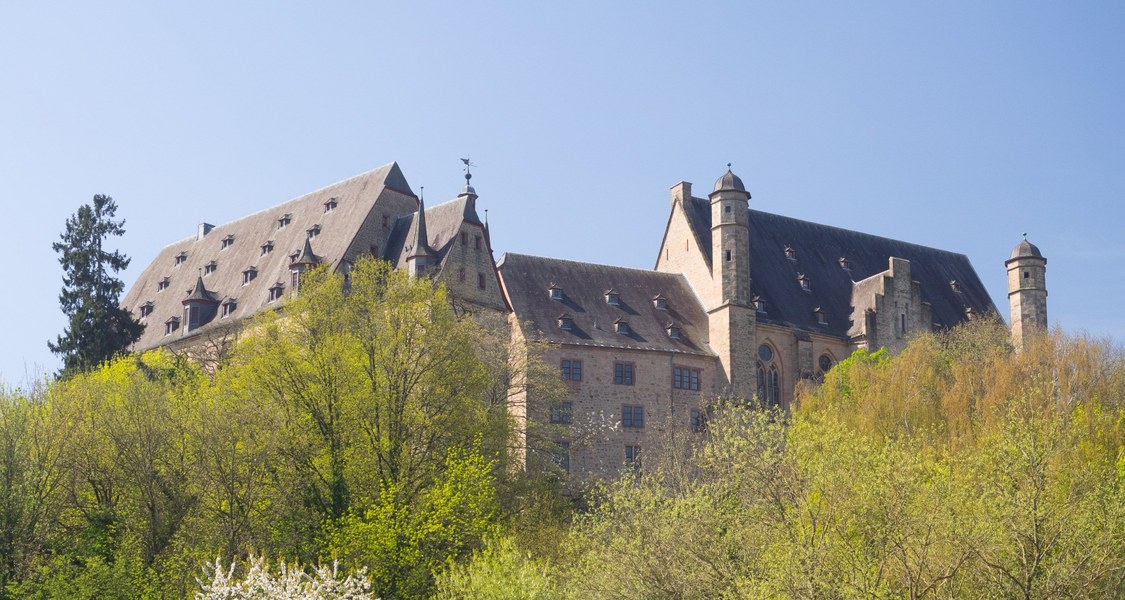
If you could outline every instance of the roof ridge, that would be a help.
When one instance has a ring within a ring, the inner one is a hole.
[[[581,265],[586,265],[611,268],[672,277],[682,277],[682,273],[674,273],[659,271],[653,269],[649,269],[608,264],[549,257],[510,252],[505,252],[501,257],[497,264],[498,268],[509,255],[516,258],[528,258]]]

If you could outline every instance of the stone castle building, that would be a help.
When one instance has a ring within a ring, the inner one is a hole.
[[[669,216],[652,271],[508,253],[495,261],[487,227],[476,211],[477,194],[468,181],[457,198],[430,208],[411,189],[397,164],[393,163],[222,226],[201,225],[195,235],[165,247],[137,279],[122,303],[147,325],[135,350],[164,346],[180,349],[221,342],[241,319],[278,304],[299,287],[301,272],[318,264],[345,273],[360,256],[377,256],[408,272],[444,283],[455,301],[507,324],[516,347],[542,346],[547,364],[556,365],[567,389],[567,399],[547,407],[523,395],[513,409],[518,419],[542,423],[554,443],[554,459],[564,470],[585,474],[609,474],[628,464],[639,465],[642,450],[670,434],[702,430],[709,405],[719,395],[752,399],[788,410],[798,381],[815,380],[857,348],[900,350],[916,333],[942,329],[998,311],[965,255],[759,211],[750,207],[751,197],[740,178],[728,169],[705,198],[695,197],[686,181],[672,186]],[[1045,257],[1025,238],[1007,260],[1013,344],[1047,328]]]

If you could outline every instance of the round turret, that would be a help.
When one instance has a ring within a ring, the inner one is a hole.
[[[1012,260],[1020,258],[1043,258],[1043,257],[1038,247],[1031,243],[1025,238],[1014,248],[1010,256],[1009,260]]]
[[[741,179],[731,171],[728,164],[728,171],[716,181],[713,191],[713,193],[724,191],[731,191],[746,192],[746,189]]]

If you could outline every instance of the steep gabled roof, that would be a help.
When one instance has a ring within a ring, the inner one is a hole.
[[[850,323],[863,316],[850,314],[852,284],[887,270],[890,256],[911,261],[911,278],[920,282],[923,301],[931,303],[933,324],[950,327],[964,321],[966,307],[979,315],[997,311],[966,255],[750,209],[749,226],[751,273],[751,296],[758,295],[765,303],[765,314],[759,313],[759,320],[846,338]],[[703,250],[710,260],[711,220],[710,201],[693,197],[688,209],[689,221],[703,243]],[[811,291],[803,291],[798,281],[800,274],[808,278]],[[818,324],[815,310],[819,306],[825,314],[827,325]],[[795,250],[795,260],[786,259],[784,250],[787,245]],[[840,258],[847,259],[848,270],[842,267]],[[951,281],[957,281],[959,290],[954,290]]]
[[[552,343],[711,354],[706,344],[708,324],[707,315],[683,275],[508,253],[501,258],[498,268],[514,312],[528,338]],[[570,316],[574,325],[570,331],[562,330],[557,323],[562,315]],[[563,300],[552,300],[548,290],[553,284],[563,289]],[[611,306],[604,298],[608,289],[618,293],[619,306]],[[667,310],[655,309],[652,299],[658,295],[665,297]],[[615,333],[614,323],[621,320],[628,324],[629,334]],[[680,339],[671,339],[666,328],[671,324],[679,328]]]
[[[438,262],[442,261],[457,236],[463,222],[481,224],[475,209],[475,201],[471,198],[463,196],[431,208],[426,208],[424,217],[426,237],[426,245]],[[415,248],[419,239],[419,213],[415,213],[398,217],[395,222],[382,257],[397,267],[402,267],[409,256],[416,253]]]
[[[268,304],[269,288],[279,281],[288,281],[292,254],[301,252],[307,239],[307,231],[315,225],[321,226],[314,243],[321,263],[336,269],[342,259],[355,259],[349,253],[368,250],[368,243],[354,244],[363,229],[374,220],[371,214],[378,198],[387,190],[409,197],[413,195],[397,164],[392,163],[240,219],[213,228],[202,237],[194,236],[166,246],[141,273],[124,298],[122,306],[138,315],[143,304],[153,301],[153,310],[143,321],[149,324],[161,323],[183,312],[182,300],[194,289],[198,270],[214,260],[216,271],[203,277],[207,289],[216,297],[239,297],[238,308],[222,322],[234,321],[259,311]],[[176,340],[164,335],[164,327],[147,327],[133,348],[141,350]],[[253,267],[258,276],[244,285],[243,273]],[[170,283],[167,289],[158,292],[158,282],[167,277]],[[273,252],[263,255],[262,246],[272,241]],[[177,265],[175,256],[186,253],[186,259]],[[287,215],[288,225],[279,228],[279,220]],[[331,199],[337,200],[331,211],[326,211]],[[223,248],[223,238],[234,240]]]

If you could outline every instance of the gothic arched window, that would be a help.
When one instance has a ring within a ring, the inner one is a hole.
[[[772,408],[780,406],[780,377],[776,365],[771,365],[767,374],[766,391],[767,406]]]

